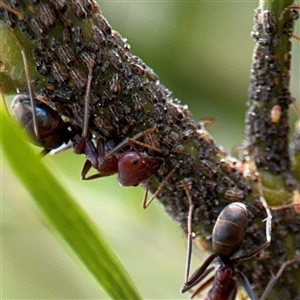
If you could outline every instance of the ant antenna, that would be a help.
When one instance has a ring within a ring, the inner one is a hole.
[[[85,96],[84,115],[83,131],[82,136],[85,140],[88,136],[89,119],[90,107],[90,96],[91,86],[93,75],[93,68],[95,64],[95,62],[93,59],[92,61],[88,63],[88,78],[86,92]]]
[[[36,107],[34,97],[34,92],[32,84],[32,82],[29,71],[28,64],[24,48],[23,47],[15,34],[12,29],[8,27],[8,28],[20,51],[22,56],[24,67],[24,69],[27,81],[29,95],[30,99],[30,103],[32,108],[33,114],[32,112],[33,119],[34,133],[39,140],[40,136],[38,129],[36,111]],[[0,4],[3,6],[3,3]]]
[[[259,174],[257,174],[258,182],[259,195],[259,199],[265,210],[267,214],[266,223],[266,242],[263,244],[268,243],[269,245],[271,241],[272,219],[272,215],[268,205],[263,195],[263,191],[262,184],[261,175]]]
[[[155,129],[157,128],[153,127],[152,128],[145,130],[137,134],[131,138],[127,138],[105,156],[107,157],[113,155],[117,152],[121,150],[123,148],[129,145],[142,159],[144,162],[144,158],[141,155],[137,148],[136,148],[134,144],[144,147],[159,153],[163,153],[164,152],[160,149],[152,145],[141,142],[136,139],[138,139],[143,136],[149,135],[155,131],[157,130]]]
[[[19,20],[23,20],[24,19],[24,15],[11,7],[1,1],[0,3],[0,7],[1,6],[5,9],[9,11],[18,17]]]
[[[164,187],[168,181],[172,176],[177,168],[173,168],[165,178],[161,184],[157,189],[155,192],[147,202],[149,186],[148,183],[148,179],[146,185],[146,190],[144,196],[143,203],[142,205],[143,209],[146,209],[152,202],[154,200]]]
[[[193,213],[194,205],[190,191],[192,184],[192,182],[185,178],[182,182],[182,186],[187,196],[189,204],[189,208],[187,220],[187,235],[188,233],[187,240],[187,253],[186,262],[185,279],[185,283],[187,283],[189,279],[190,268],[191,264],[192,250],[192,243],[194,235],[192,229],[192,217]]]

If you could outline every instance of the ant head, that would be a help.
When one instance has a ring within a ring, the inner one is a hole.
[[[136,186],[147,179],[150,176],[156,173],[160,166],[161,161],[155,158],[150,157],[144,153],[140,154],[133,152],[126,152],[119,156],[118,161],[118,169],[119,175],[118,179],[119,183],[123,186]]]

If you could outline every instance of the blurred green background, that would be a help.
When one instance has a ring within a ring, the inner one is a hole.
[[[256,1],[216,2],[187,2],[101,1],[100,5],[104,15],[113,27],[129,40],[133,54],[140,56],[159,75],[161,82],[169,88],[183,103],[188,105],[196,121],[208,117],[216,118],[216,122],[209,130],[217,142],[230,152],[232,147],[242,143],[251,60],[254,43],[249,34],[252,28],[253,10],[257,5]],[[68,188],[97,224],[123,263],[145,299],[187,299],[186,295],[182,296],[179,292],[184,280],[186,249],[186,241],[178,225],[168,217],[159,203],[155,201],[145,212],[141,207],[143,192],[141,188],[123,188],[118,185],[116,176],[88,182],[80,181],[80,172],[84,162],[84,156],[79,156],[69,151],[55,156],[47,156],[43,161]],[[81,269],[44,224],[41,216],[31,201],[27,192],[13,174],[1,151],[1,220],[1,235],[2,299],[101,299],[105,297],[97,290],[88,274]],[[299,79],[300,67],[300,43],[293,40],[292,94],[300,101]],[[208,254],[199,252],[194,258],[193,268],[197,267]],[[300,21],[296,32],[300,35]],[[295,121],[295,114],[291,112]]]

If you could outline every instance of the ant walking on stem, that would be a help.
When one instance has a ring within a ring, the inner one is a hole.
[[[157,172],[161,164],[161,160],[149,156],[145,153],[141,153],[136,147],[135,144],[148,148],[148,149],[162,153],[162,150],[151,145],[140,142],[136,140],[146,134],[152,133],[156,128],[152,128],[135,135],[132,139],[127,139],[107,154],[105,152],[105,147],[103,139],[98,139],[96,148],[90,139],[85,141],[85,152],[87,159],[82,171],[82,179],[89,180],[109,176],[118,173],[118,181],[123,186],[135,186],[146,180],[151,175]],[[130,146],[134,151],[125,152],[117,156],[117,153],[126,146]],[[86,177],[86,176],[91,167],[94,167],[100,173]],[[77,138],[80,143],[81,137]]]
[[[192,298],[212,284],[212,286],[205,299],[210,300],[234,300],[237,294],[238,287],[238,283],[242,284],[251,300],[257,299],[246,276],[235,268],[240,261],[251,258],[270,245],[271,239],[271,227],[272,217],[270,209],[262,195],[262,189],[259,189],[260,195],[259,199],[267,214],[266,223],[266,241],[257,247],[237,257],[234,256],[240,248],[245,236],[248,222],[247,217],[247,208],[243,203],[235,202],[228,205],[222,210],[217,219],[212,232],[212,243],[213,253],[207,258],[199,269],[189,278],[189,273],[191,260],[193,232],[192,231],[192,215],[194,206],[190,192],[190,185],[184,184],[183,186],[189,201],[189,209],[187,221],[188,241],[185,279],[185,283],[181,291],[183,293],[189,290],[199,283],[201,283],[191,297]],[[300,257],[297,257],[284,263],[280,268],[275,276],[271,279],[260,299],[261,300],[265,299],[280,276],[287,266],[300,261]],[[217,258],[218,266],[215,275],[208,278],[206,277],[216,268],[210,264]],[[290,208],[283,206],[277,209]],[[261,188],[261,182],[259,176],[259,185]]]

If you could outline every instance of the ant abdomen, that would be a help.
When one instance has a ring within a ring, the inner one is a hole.
[[[215,224],[212,235],[212,244],[214,253],[220,256],[225,257],[229,257],[236,252],[239,248],[244,238],[247,226],[248,219],[247,218],[247,210],[245,205],[239,202],[235,202],[225,207],[218,217]]]
[[[16,96],[13,100],[11,104],[11,109],[13,117],[17,120],[28,133],[32,138],[32,143],[38,146],[43,147],[47,152],[51,150],[60,147],[64,143],[68,142],[70,138],[70,133],[67,129],[67,125],[61,118],[57,112],[43,102],[35,100],[35,111],[39,136],[37,136],[34,128],[33,117],[33,113],[30,98],[27,94],[21,94]]]

